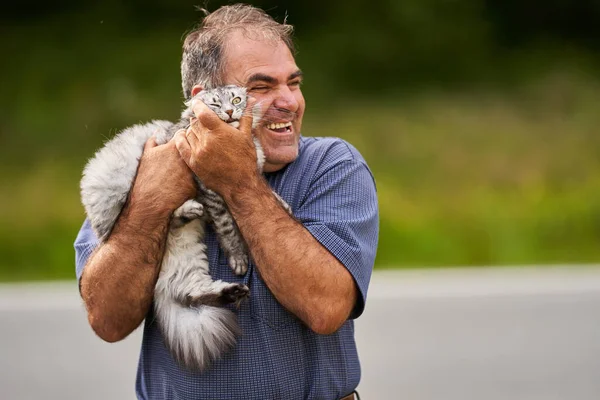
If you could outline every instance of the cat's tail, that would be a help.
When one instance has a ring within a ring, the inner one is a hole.
[[[216,360],[235,346],[237,337],[241,335],[241,330],[238,324],[236,315],[227,308],[204,305],[196,307],[186,307],[173,299],[166,296],[155,296],[156,315],[164,338],[166,347],[177,362],[187,369],[200,372],[204,371]]]

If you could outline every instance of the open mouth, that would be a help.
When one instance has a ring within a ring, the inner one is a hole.
[[[291,132],[292,122],[290,121],[291,122],[281,123],[271,123],[266,125],[266,128],[275,132],[280,133],[284,133]]]

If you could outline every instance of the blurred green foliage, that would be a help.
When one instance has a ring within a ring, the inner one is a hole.
[[[600,82],[598,75],[600,40],[600,3],[594,0],[568,1],[465,0],[343,1],[326,2],[254,1],[281,22],[286,15],[297,31],[298,63],[306,75],[304,90],[308,105],[303,134],[311,136],[338,136],[349,140],[364,154],[377,180],[381,210],[381,236],[376,267],[596,262],[600,260]],[[180,50],[183,36],[202,16],[189,1],[124,1],[11,3],[0,15],[1,76],[0,109],[0,280],[73,278],[74,261],[73,240],[85,215],[79,201],[78,184],[84,163],[104,141],[126,126],[150,119],[176,119],[182,105],[179,71]],[[225,3],[215,1],[205,5],[210,11]]]

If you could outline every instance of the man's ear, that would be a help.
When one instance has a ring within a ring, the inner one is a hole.
[[[198,85],[194,85],[191,91],[191,97],[193,97],[197,94],[202,90],[203,90],[202,86]]]

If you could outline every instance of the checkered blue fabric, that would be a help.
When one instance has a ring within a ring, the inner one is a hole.
[[[213,365],[210,370],[202,374],[191,373],[178,367],[167,351],[151,311],[145,321],[136,385],[137,399],[241,399],[245,400],[288,399],[338,399],[352,392],[358,385],[360,378],[360,366],[355,343],[353,319],[359,316],[364,308],[378,240],[378,209],[374,180],[363,158],[352,146],[340,139],[301,137],[299,158],[282,170],[264,175],[271,187],[287,201],[296,216],[320,243],[342,262],[354,277],[360,292],[359,298],[350,318],[335,334],[318,336],[277,302],[261,278],[256,267],[252,263],[245,277],[236,277],[228,267],[226,258],[218,246],[214,233],[209,228],[206,240],[212,276],[217,279],[244,283],[250,288],[251,297],[236,311],[243,333],[235,349]],[[86,220],[75,242],[76,256],[76,274],[79,279],[87,259],[97,244],[97,239]]]

